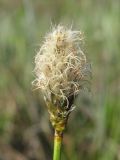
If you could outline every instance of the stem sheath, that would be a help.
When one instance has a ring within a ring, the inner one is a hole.
[[[55,132],[54,139],[54,147],[53,160],[60,160],[61,158],[61,152],[62,138],[62,134],[58,134],[56,130]]]

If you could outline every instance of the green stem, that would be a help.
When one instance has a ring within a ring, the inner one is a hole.
[[[54,140],[54,147],[53,160],[60,160],[61,158],[61,152],[62,138],[62,134],[57,133],[57,131],[55,131]]]

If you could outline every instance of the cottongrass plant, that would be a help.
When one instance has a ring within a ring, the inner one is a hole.
[[[33,86],[34,85],[36,89],[40,89],[42,91],[47,107],[48,111],[50,115],[50,119],[51,123],[54,128],[55,132],[54,139],[54,149],[53,160],[60,160],[61,144],[62,143],[63,131],[65,130],[67,122],[69,115],[74,108],[73,104],[74,100],[81,90],[85,89],[86,88],[86,84],[89,82],[89,78],[91,73],[89,65],[87,62],[86,57],[81,48],[81,42],[83,41],[83,37],[80,31],[75,31],[70,28],[70,29],[65,27],[61,25],[56,26],[58,27],[53,28],[52,32],[46,35],[45,40],[43,44],[35,57],[35,67],[34,72],[36,76],[36,78],[33,82]]]

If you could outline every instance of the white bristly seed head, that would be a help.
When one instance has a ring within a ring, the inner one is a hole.
[[[53,29],[53,31],[46,36],[43,44],[37,54],[35,58],[35,67],[34,72],[36,76],[36,78],[33,83],[35,85],[36,89],[41,89],[45,96],[45,98],[53,103],[53,105],[65,108],[65,110],[63,109],[61,110],[65,113],[69,113],[70,110],[72,105],[69,99],[72,97],[74,98],[79,92],[81,89],[85,88],[86,82],[87,82],[90,75],[90,69],[88,64],[86,60],[86,57],[81,48],[81,42],[83,41],[83,37],[80,31],[73,31],[72,29],[68,29],[62,25],[58,25],[57,27]],[[51,96],[55,97],[54,98],[54,102],[52,97]]]

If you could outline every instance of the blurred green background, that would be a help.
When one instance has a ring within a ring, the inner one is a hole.
[[[84,32],[85,40],[84,51],[92,64],[92,68],[93,76],[91,93],[82,93],[76,101],[77,108],[71,114],[66,131],[64,136],[62,156],[62,160],[120,160],[120,52],[120,0],[37,0],[0,0],[0,160],[52,160],[53,136],[53,130],[50,124],[48,114],[44,102],[40,93],[38,90],[32,91],[31,83],[34,79],[33,68],[34,70],[34,57],[41,43],[46,32],[50,31],[51,22],[54,24],[62,23],[68,26],[72,24],[74,29],[80,29]]]

